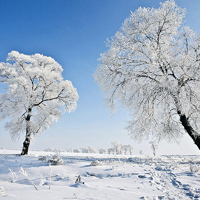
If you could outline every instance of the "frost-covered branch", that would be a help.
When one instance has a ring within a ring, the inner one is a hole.
[[[36,190],[38,190],[38,189],[34,183],[28,178],[28,173],[21,167],[19,172],[28,180],[29,180],[32,185],[33,185]]]

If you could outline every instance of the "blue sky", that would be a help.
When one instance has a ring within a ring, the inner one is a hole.
[[[57,62],[61,64],[64,70],[63,75],[65,79],[71,80],[73,84],[77,89],[80,97],[77,109],[74,113],[69,114],[65,113],[59,122],[39,136],[35,137],[35,142],[32,142],[31,149],[43,149],[51,147],[64,149],[86,147],[90,145],[97,149],[101,147],[109,148],[111,141],[118,140],[125,144],[132,144],[135,148],[134,153],[137,154],[142,148],[144,152],[149,153],[149,141],[145,141],[139,144],[132,140],[124,128],[129,118],[125,111],[121,109],[112,117],[109,110],[105,108],[103,101],[103,95],[94,81],[93,75],[98,65],[97,60],[106,49],[105,43],[106,39],[114,35],[121,26],[126,17],[140,6],[145,7],[159,7],[159,1],[157,0],[90,0],[5,0],[0,1],[1,13],[0,11],[0,62],[5,62],[8,53],[13,50],[26,54],[40,53],[44,55],[53,57]],[[185,19],[185,23],[198,32],[200,32],[200,0],[176,0],[177,5],[187,8],[187,14]],[[174,144],[160,143],[158,152],[161,154],[176,153],[195,154],[200,153],[190,139],[186,136],[181,140],[180,145]],[[9,135],[3,128],[5,122],[1,122],[0,127],[0,147],[4,146],[7,148],[20,148],[24,139],[24,134],[18,141],[12,142]]]

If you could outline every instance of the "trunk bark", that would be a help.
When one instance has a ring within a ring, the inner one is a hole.
[[[194,142],[197,146],[200,151],[200,137],[197,133],[192,127],[190,124],[188,119],[185,114],[180,114],[180,113],[179,111],[180,120],[184,128],[188,134],[193,140]]]
[[[28,153],[30,142],[30,136],[26,136],[25,141],[23,143],[23,148],[21,154],[22,155],[27,155]]]
[[[23,141],[23,146],[22,150],[21,155],[27,155],[28,153],[30,143],[31,133],[30,121],[31,115],[31,109],[28,109],[28,114],[25,120],[26,120],[26,135],[24,143]]]

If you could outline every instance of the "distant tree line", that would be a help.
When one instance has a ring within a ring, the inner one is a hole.
[[[111,147],[107,149],[103,148],[98,149],[98,151],[89,145],[88,148],[79,148],[81,149],[75,148],[71,148],[66,150],[66,152],[77,153],[91,153],[108,154],[125,155],[132,155],[133,153],[133,146],[129,144],[123,144],[118,141],[114,141],[112,142],[111,143]],[[54,152],[65,152],[64,150],[56,149],[52,148],[48,148],[43,151]]]

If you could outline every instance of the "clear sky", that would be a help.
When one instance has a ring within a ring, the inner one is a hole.
[[[59,122],[54,124],[52,128],[47,130],[41,135],[36,137],[34,142],[31,143],[31,149],[44,149],[50,147],[63,149],[76,148],[91,146],[97,149],[101,147],[109,148],[111,142],[117,140],[124,144],[133,144],[135,155],[141,150],[148,155],[150,148],[149,141],[145,141],[139,144],[132,140],[128,134],[124,129],[129,118],[125,111],[121,109],[112,117],[110,111],[105,108],[103,101],[103,95],[94,81],[93,75],[98,65],[97,60],[106,49],[105,43],[106,39],[112,36],[118,31],[126,17],[140,6],[145,7],[159,7],[160,0],[56,0],[0,0],[0,6],[1,10],[0,15],[0,62],[5,62],[8,53],[13,50],[19,51],[20,53],[29,54],[39,53],[44,55],[53,57],[57,62],[61,64],[64,70],[63,75],[65,79],[71,80],[79,95],[80,96],[77,109],[74,113],[65,113]],[[199,154],[198,150],[187,135],[177,144],[161,143],[158,150],[158,154]],[[197,32],[200,32],[200,0],[176,0],[177,5],[187,8],[187,14],[184,22]],[[19,140],[12,142],[8,133],[6,133],[3,127],[5,122],[0,122],[0,147],[11,148],[21,148],[24,138],[23,134]]]

